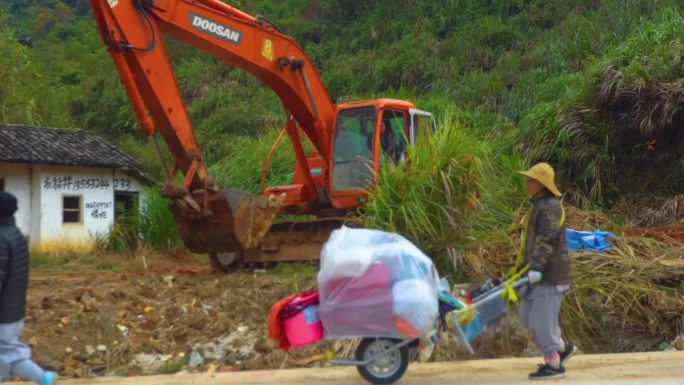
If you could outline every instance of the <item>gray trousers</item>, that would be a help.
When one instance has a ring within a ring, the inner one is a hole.
[[[563,299],[564,293],[569,287],[569,285],[532,285],[521,297],[521,303],[519,309],[519,317],[532,336],[537,346],[545,356],[551,355],[565,348],[561,335],[561,331],[559,325],[559,315],[561,303]]]
[[[31,380],[37,383],[40,382],[44,375],[44,371],[38,366],[30,360],[31,356],[31,348],[18,340],[24,325],[24,320],[9,324],[0,324],[0,381],[5,381],[14,375]]]

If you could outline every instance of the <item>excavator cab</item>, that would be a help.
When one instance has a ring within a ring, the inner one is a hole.
[[[334,129],[331,163],[329,167],[331,181],[330,185],[333,207],[340,209],[353,209],[361,204],[375,183],[375,176],[384,160],[398,165],[406,160],[407,148],[415,145],[421,131],[434,132],[436,128],[434,117],[430,113],[416,109],[414,104],[407,101],[392,99],[378,99],[356,103],[349,103],[338,106],[336,122]]]

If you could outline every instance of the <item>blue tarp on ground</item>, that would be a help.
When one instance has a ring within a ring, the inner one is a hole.
[[[611,244],[606,241],[606,238],[611,237],[616,237],[611,233],[599,229],[592,231],[581,231],[570,229],[566,229],[566,236],[568,249],[571,251],[576,251],[582,249],[588,249],[598,251],[602,251],[611,247]]]

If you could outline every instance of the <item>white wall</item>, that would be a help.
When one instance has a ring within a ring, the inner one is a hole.
[[[14,215],[18,226],[24,235],[29,236],[31,229],[31,168],[29,165],[0,162],[0,178],[5,178],[5,191],[13,194],[17,197],[18,203],[18,212]]]
[[[46,249],[87,247],[91,246],[96,237],[106,235],[114,222],[114,190],[138,192],[143,196],[143,188],[142,184],[129,175],[109,169],[78,167],[43,166],[41,171],[40,184],[40,215],[41,219],[40,230],[40,249]],[[65,195],[81,196],[81,223],[63,223],[62,211],[63,207],[63,199]]]

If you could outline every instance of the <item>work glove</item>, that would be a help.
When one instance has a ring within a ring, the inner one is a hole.
[[[528,272],[527,276],[529,280],[530,284],[535,284],[543,280],[543,273],[539,271],[535,270],[532,270]]]

